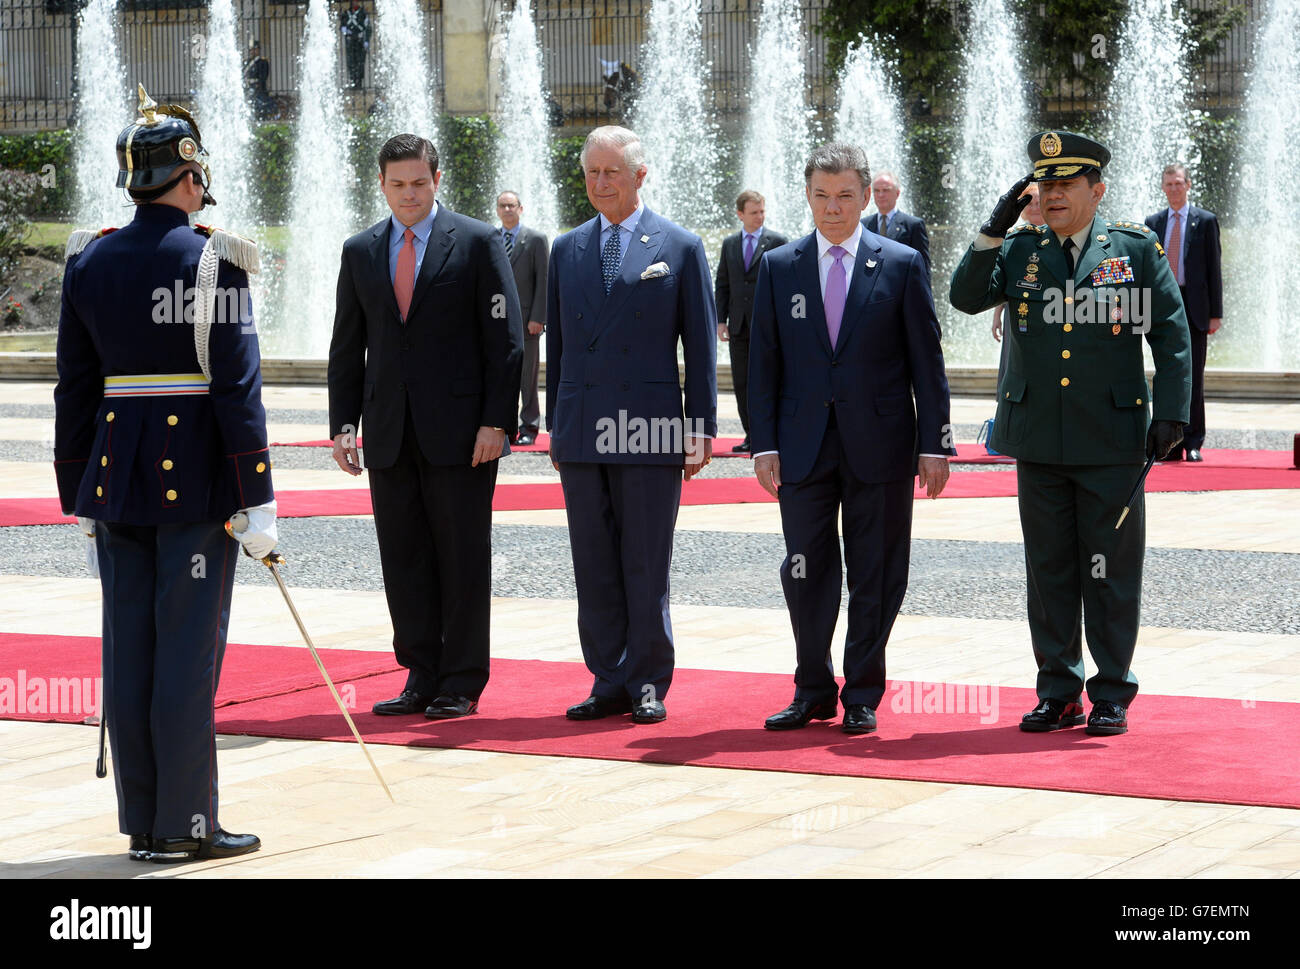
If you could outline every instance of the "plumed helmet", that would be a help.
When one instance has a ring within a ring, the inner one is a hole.
[[[119,168],[116,186],[138,194],[151,194],[175,181],[177,170],[186,163],[197,163],[205,175],[205,185],[210,183],[210,173],[205,160],[207,152],[202,144],[199,129],[192,115],[180,105],[158,105],[139,84],[139,117],[119,134],[116,146]]]

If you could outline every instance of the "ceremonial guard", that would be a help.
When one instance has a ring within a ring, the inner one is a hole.
[[[1143,496],[1139,489],[1124,525],[1115,528],[1147,456],[1163,457],[1180,439],[1189,415],[1191,364],[1188,327],[1177,285],[1157,237],[1141,223],[1103,220],[1095,214],[1106,190],[1100,174],[1111,155],[1107,147],[1074,132],[1042,132],[1028,142],[1033,171],[1003,196],[951,277],[950,302],[972,315],[1006,302],[1005,329],[1009,347],[991,442],[993,449],[1017,458],[1018,497],[1026,557],[1029,626],[1038,667],[1038,706],[1021,720],[1022,731],[1049,731],[1084,723],[1081,695],[1084,688],[1081,615],[1097,673],[1085,683],[1091,704],[1086,731],[1101,735],[1123,733],[1138,683],[1130,668],[1138,632],[1145,531]],[[1031,180],[1040,183],[1040,207],[1046,224],[1009,230],[1030,198],[1023,193]],[[1142,338],[1151,346],[1156,375],[1149,388],[1144,373]]]
[[[136,205],[133,221],[121,229],[78,230],[68,242],[57,350],[55,467],[61,504],[94,540],[103,592],[103,716],[108,722],[121,831],[130,836],[130,858],[162,861],[237,855],[259,848],[257,836],[225,833],[219,825],[214,713],[239,546],[224,530],[227,519],[242,510],[249,524],[236,538],[256,558],[268,554],[275,544],[275,509],[261,389],[259,349],[248,298],[248,274],[258,269],[255,244],[216,229],[190,225],[189,215],[214,202],[198,126],[182,107],[155,104],[140,87],[140,116],[117,137],[118,184]]]

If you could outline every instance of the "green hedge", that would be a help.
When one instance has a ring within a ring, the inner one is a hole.
[[[61,219],[67,217],[72,206],[73,192],[72,137],[66,129],[33,134],[15,135],[0,137],[0,169],[7,169],[34,174],[40,177],[41,185],[31,214],[42,219]]]

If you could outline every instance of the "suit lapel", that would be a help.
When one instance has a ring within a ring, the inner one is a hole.
[[[797,292],[807,294],[806,308],[807,322],[828,357],[832,355],[823,300],[821,294],[820,278],[817,262],[819,257],[815,232],[796,242],[795,267]]]
[[[634,229],[622,261],[620,273],[614,282],[602,308],[599,320],[599,328],[603,330],[616,315],[636,287],[640,283],[641,273],[654,262],[666,239],[658,217],[645,207],[637,225]],[[683,266],[669,266],[670,272],[680,272]]]
[[[393,317],[400,321],[401,318],[395,295],[393,282],[389,274],[389,257],[388,244],[391,221],[385,220],[372,228],[372,238],[369,248],[370,259],[375,276],[375,284],[381,292],[380,300]]]
[[[579,230],[575,244],[579,266],[579,276],[586,308],[584,319],[589,322],[582,328],[589,333],[598,318],[605,299],[600,254],[600,217],[596,216]]]
[[[441,208],[434,220],[417,277],[410,307],[407,316],[408,321],[412,318],[422,298],[430,288],[433,280],[441,270],[455,244],[454,233],[455,227],[451,220],[448,210]]]
[[[1094,217],[1090,230],[1090,235],[1088,247],[1082,254],[1077,264],[1075,277],[1076,281],[1085,280],[1110,254],[1111,243],[1109,234],[1105,230],[1105,222],[1098,217]]]
[[[870,242],[864,234],[860,239],[854,263],[853,275],[847,292],[845,309],[837,342],[837,349],[846,345],[850,332],[857,324],[876,284],[884,261],[879,246]]]

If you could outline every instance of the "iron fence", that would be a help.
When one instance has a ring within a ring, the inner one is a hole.
[[[77,42],[77,11],[85,6],[85,0],[0,0],[0,129],[9,133],[67,127],[74,111],[79,46]],[[117,0],[118,49],[129,88],[140,82],[158,101],[191,101],[202,61],[208,23],[207,0]],[[306,4],[273,0],[233,0],[239,44],[246,58],[249,43],[257,39],[268,63],[267,92],[272,101],[259,115],[268,119],[293,117],[297,107],[298,60],[305,28]],[[361,84],[354,87],[341,37],[338,72],[340,94],[349,113],[363,113],[372,106],[376,95],[373,66],[380,51],[378,39],[372,36]],[[427,25],[428,54],[438,80],[434,93],[436,104],[444,103],[443,69],[442,0],[419,0]],[[329,4],[339,31],[338,18],[352,5],[348,0]],[[376,0],[358,3],[374,24]]]

